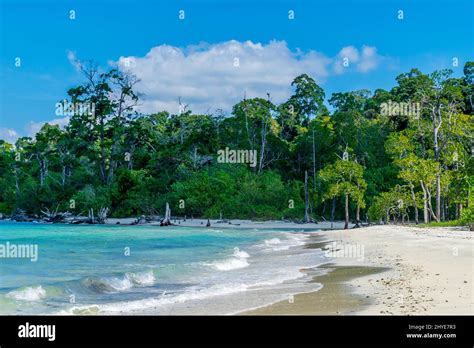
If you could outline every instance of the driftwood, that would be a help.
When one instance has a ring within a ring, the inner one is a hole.
[[[77,216],[71,221],[69,222],[72,224],[81,224],[90,223],[89,217],[85,217]]]
[[[144,224],[148,222],[148,221],[145,215],[141,215],[141,216],[137,218],[134,222],[131,223],[131,225]]]
[[[45,222],[56,223],[60,223],[71,222],[74,218],[72,213],[65,211],[67,212],[58,212],[59,204],[54,211],[51,211],[47,208],[41,211],[44,216],[41,220]]]
[[[109,212],[109,208],[107,208],[101,207],[98,213],[97,220],[99,224],[104,224],[106,222],[108,213]]]
[[[86,223],[90,224],[94,224],[94,213],[93,208],[89,208],[88,213],[87,220],[86,218]]]
[[[108,213],[110,209],[107,207],[101,207],[97,213],[97,216],[94,216],[94,211],[92,207],[88,211],[88,215],[86,216],[75,216],[68,221],[69,223],[74,224],[104,224],[107,220]]]
[[[52,220],[54,220],[58,215],[58,210],[59,206],[58,204],[55,210],[56,211],[50,211],[49,208],[44,209],[46,210],[41,210],[41,212],[44,216],[45,214],[45,219]]]
[[[161,220],[160,225],[161,226],[168,226],[173,225],[171,222],[171,211],[169,207],[169,203],[166,203],[166,207],[165,214],[164,218]]]
[[[11,216],[11,220],[13,220],[19,222],[29,222],[36,221],[38,220],[34,218],[29,215],[22,209],[16,209]]]

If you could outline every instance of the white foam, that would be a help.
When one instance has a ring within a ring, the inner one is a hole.
[[[249,265],[247,259],[251,256],[246,252],[242,250],[241,251],[238,247],[234,247],[233,257],[224,260],[220,260],[209,263],[205,263],[205,265],[211,266],[216,269],[220,271],[228,271],[248,267]]]
[[[12,291],[6,294],[6,297],[22,301],[36,301],[40,300],[45,297],[46,297],[46,292],[42,287],[40,284],[39,286],[35,287],[28,287]]]
[[[64,315],[77,314],[117,313],[147,310],[160,307],[166,305],[170,305],[178,303],[182,303],[193,300],[201,300],[221,295],[226,295],[243,291],[246,291],[248,287],[244,284],[235,284],[233,285],[218,285],[203,289],[192,287],[185,292],[177,295],[166,295],[164,294],[159,297],[140,300],[104,304],[99,306],[98,304],[83,306],[75,306],[67,310],[60,311],[58,314]]]
[[[218,270],[223,271],[228,271],[236,269],[244,268],[249,266],[249,264],[246,259],[232,258],[230,258],[223,261],[217,261],[212,263],[211,265]]]
[[[279,250],[287,250],[291,248],[304,245],[309,235],[301,233],[290,233],[282,232],[249,248],[252,256],[236,247],[230,250],[224,259],[193,263],[192,266],[199,266],[196,272],[190,273],[189,283],[200,284],[196,286],[188,286],[175,292],[164,292],[160,295],[142,299],[130,299],[126,301],[90,304],[78,306],[60,312],[60,314],[94,314],[145,313],[206,313],[214,311],[225,314],[244,307],[268,303],[278,299],[286,299],[288,293],[294,294],[319,290],[319,285],[315,283],[308,283],[312,276],[303,270],[324,262],[318,252],[309,249],[297,248],[293,249],[289,252],[279,252]],[[128,279],[133,286],[153,284],[155,280],[152,272],[136,273],[127,273],[124,278]],[[239,303],[239,298],[252,299],[250,303]],[[126,287],[130,284],[125,281]]]
[[[113,278],[103,279],[104,282],[114,290],[120,292],[129,290],[136,286],[150,286],[154,284],[155,278],[153,273],[150,269],[149,271],[137,273],[126,273],[124,277],[120,278]]]
[[[104,280],[108,286],[110,286],[113,290],[118,291],[125,291],[130,289],[133,287],[133,283],[129,277],[126,276],[122,278],[110,278],[106,280]]]
[[[278,238],[271,238],[273,239],[265,240],[264,243],[265,245],[269,246],[281,244],[281,240]]]
[[[285,237],[283,239],[279,238],[275,238],[264,240],[263,244],[257,246],[265,251],[281,251],[288,250],[291,248],[304,245],[306,240],[309,236],[304,234],[298,233],[291,233],[284,232],[280,233]]]
[[[126,276],[130,278],[134,284],[142,286],[150,286],[154,284],[156,279],[152,270],[147,271],[139,273],[127,273],[127,275]]]
[[[250,257],[248,253],[244,251],[242,251],[237,247],[234,248],[234,253],[233,255],[238,258],[248,258]]]

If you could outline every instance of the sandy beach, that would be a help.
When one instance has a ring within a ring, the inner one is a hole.
[[[211,228],[245,228],[249,229],[253,228],[260,229],[271,229],[310,230],[331,229],[338,230],[343,228],[345,222],[341,221],[327,222],[323,221],[316,223],[312,223],[304,224],[279,220],[267,221],[257,221],[241,219],[233,219],[221,221],[217,219],[210,219]],[[208,219],[186,219],[182,218],[172,218],[173,225],[180,227],[206,227]],[[132,225],[138,218],[108,218],[105,224],[112,225],[120,224],[123,225]],[[155,221],[143,224],[155,225],[159,226],[160,222]],[[350,228],[354,226],[353,224],[349,224]]]
[[[473,297],[473,253],[474,245],[471,232],[461,228],[420,228],[413,226],[395,226],[387,225],[358,229],[320,232],[308,246],[332,252],[332,263],[325,266],[331,269],[327,275],[314,277],[313,281],[323,283],[323,288],[317,292],[295,295],[293,301],[285,301],[244,313],[253,315],[286,314],[332,315],[336,314],[401,315],[474,314]],[[326,245],[332,248],[325,249]]]

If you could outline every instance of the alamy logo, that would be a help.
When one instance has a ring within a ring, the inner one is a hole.
[[[9,242],[4,243],[6,244],[0,244],[0,258],[29,258],[31,262],[36,262],[38,259],[38,244],[13,244]]]
[[[387,102],[381,103],[381,114],[385,116],[410,116],[418,118],[420,115],[420,103],[393,102],[390,100]]]
[[[48,341],[55,341],[55,325],[41,325],[29,324],[29,322],[24,323],[26,324],[18,326],[18,337],[23,338],[48,338]]]
[[[341,244],[334,242],[325,246],[326,251],[325,252],[325,257],[338,258],[355,258],[359,261],[364,261],[364,246],[359,244],[349,244],[345,243]]]
[[[58,116],[71,116],[80,115],[95,116],[95,103],[72,103],[65,100],[56,104],[55,107],[56,109],[55,114]]]
[[[218,163],[238,163],[249,164],[250,167],[256,167],[257,163],[257,150],[232,150],[227,147],[224,149],[218,151],[218,160],[217,158]]]

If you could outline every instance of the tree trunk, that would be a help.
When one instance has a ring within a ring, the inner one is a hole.
[[[438,221],[440,221],[441,217],[441,187],[440,174],[439,172],[436,176],[436,219]]]
[[[345,222],[344,229],[348,229],[349,223],[349,194],[346,194],[345,197]]]
[[[160,226],[168,226],[172,225],[171,220],[171,211],[169,207],[169,203],[166,203],[166,207],[164,219],[160,222]]]
[[[65,186],[66,180],[66,166],[63,165],[62,168],[61,183],[62,186]]]
[[[361,204],[357,203],[356,216],[356,225],[359,226],[360,224],[360,205]]]
[[[415,217],[415,223],[417,224],[419,223],[418,208],[416,202],[416,197],[414,191],[414,186],[411,182],[410,184],[410,188],[411,196],[413,201]]]
[[[14,170],[15,186],[15,192],[17,199],[20,194],[20,188],[19,181],[18,172],[16,164],[14,166]]]
[[[314,129],[313,131],[312,143],[313,159],[313,189],[315,193],[316,191],[316,164],[315,159],[316,161],[315,152],[315,142]],[[316,205],[316,202],[315,203]]]
[[[423,206],[424,222],[426,225],[429,221],[428,208],[428,199],[426,190],[424,186],[423,181],[420,180],[421,188],[422,186],[423,196]]]
[[[332,201],[331,214],[331,229],[335,218],[336,201],[336,197],[333,197]]]
[[[308,183],[308,173],[309,172],[305,171],[305,180],[304,184],[305,200],[305,206],[304,221],[305,223],[309,223],[310,222],[309,211],[308,212],[309,204]]]
[[[439,222],[439,220],[435,213],[433,212],[432,203],[431,204],[432,198],[431,193],[429,189],[427,188],[426,187],[427,196],[428,210],[432,217],[435,221]]]
[[[450,204],[450,200],[447,196],[445,199],[445,204],[444,206],[445,210],[445,214],[444,212],[445,218],[446,220],[450,220],[450,208],[449,210]]]
[[[106,222],[108,213],[109,212],[109,208],[107,208],[101,207],[98,213],[98,223],[100,224],[104,224]]]
[[[445,198],[443,197],[441,197],[441,215],[440,217],[441,221],[445,221],[446,215],[446,211],[445,207],[446,203],[445,202]]]
[[[434,156],[436,161],[439,161],[440,156],[439,137],[439,132],[442,122],[441,111],[439,106],[432,109],[433,129]],[[439,170],[436,176],[436,218],[434,218],[438,221],[440,220],[441,204],[441,188],[440,173]]]
[[[48,175],[48,160],[45,158],[41,158],[39,154],[38,156],[38,160],[40,172],[40,186],[43,187],[45,180]]]
[[[265,157],[265,150],[267,139],[266,141],[267,135],[267,122],[262,118],[261,140],[260,156],[260,160],[258,168],[259,175],[262,171],[264,167]]]
[[[101,115],[99,124],[100,128],[99,146],[100,148],[100,163],[99,161],[100,174],[103,184],[107,184],[106,162],[105,144],[104,123],[104,117],[102,116]]]
[[[90,208],[89,213],[89,222],[92,224],[94,224],[94,215],[93,208]]]

